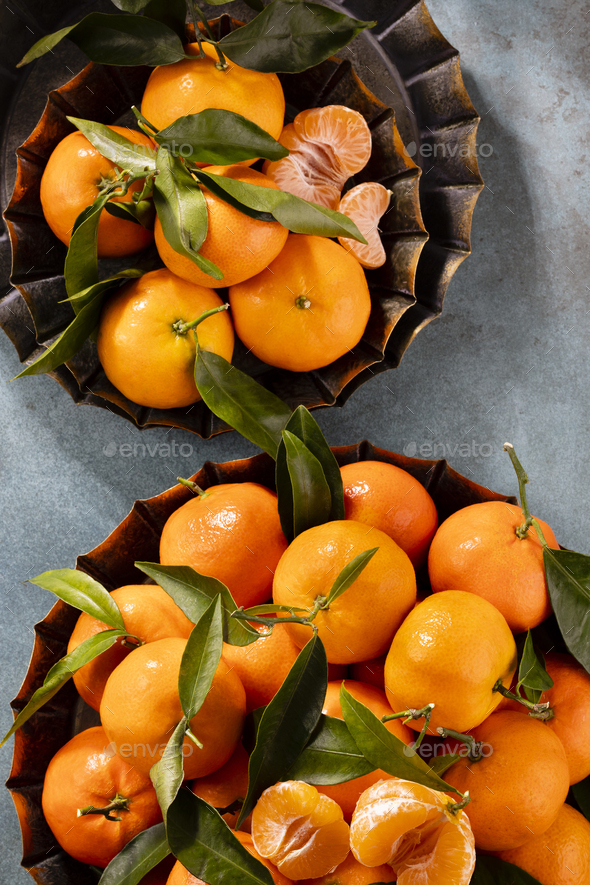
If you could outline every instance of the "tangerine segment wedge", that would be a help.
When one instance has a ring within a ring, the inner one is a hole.
[[[332,799],[320,794],[315,787],[299,781],[287,781],[276,784],[264,791],[252,813],[252,835],[254,846],[261,856],[268,859],[278,867],[279,871],[291,879],[317,878],[327,874],[344,861],[350,850],[348,825],[344,820],[341,808]]]
[[[289,156],[278,161],[264,163],[264,171],[282,190],[332,209],[337,208],[342,188],[349,177],[363,169],[370,157],[372,145],[369,127],[361,114],[345,106],[331,105],[326,107],[306,110],[299,113],[291,124],[285,126],[279,139],[280,143],[290,151]]]
[[[468,885],[475,867],[475,844],[468,817],[463,810],[453,812],[452,807],[453,801],[446,795],[410,781],[400,780],[388,780],[370,787],[359,799],[351,824],[350,837],[352,852],[360,863],[373,868],[387,862],[396,872],[398,885]]]
[[[338,207],[338,211],[353,220],[367,241],[367,245],[350,238],[338,237],[339,244],[352,253],[363,267],[372,269],[382,266],[386,260],[386,254],[379,234],[378,223],[387,210],[390,202],[391,192],[382,185],[375,182],[364,182],[351,189],[341,199]]]

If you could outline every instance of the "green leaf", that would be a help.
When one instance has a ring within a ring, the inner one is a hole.
[[[246,438],[275,458],[283,429],[291,414],[291,410],[279,397],[267,390],[255,380],[233,366],[222,357],[216,354],[198,349],[195,364],[195,382],[203,400],[210,410]]]
[[[71,296],[99,282],[98,269],[97,244],[98,226],[102,210],[112,195],[109,191],[98,195],[92,204],[82,211],[75,221],[65,261],[64,273],[67,295]]]
[[[434,773],[441,777],[458,761],[463,757],[459,754],[448,754],[436,756],[431,760],[430,768]]]
[[[181,40],[175,32],[162,23],[144,16],[128,15],[116,15],[93,12],[74,25],[48,35],[37,42],[19,63],[20,67],[43,55],[54,47],[66,36],[73,42],[93,61],[101,64],[126,66],[145,65],[157,66],[173,63],[184,58],[184,50]]]
[[[59,337],[45,349],[43,353],[13,379],[50,372],[70,359],[79,351],[87,339],[97,327],[106,290],[104,290],[83,306],[69,325]]]
[[[346,591],[356,580],[369,563],[379,548],[375,547],[367,550],[357,555],[342,569],[331,588],[325,603],[326,608]]]
[[[316,631],[299,654],[278,692],[266,707],[259,723],[255,747],[250,757],[248,773],[248,791],[236,827],[250,814],[263,791],[277,782],[284,779],[287,773],[306,745],[320,718],[327,688],[328,671],[325,651]]]
[[[285,605],[273,604],[270,603],[254,606],[244,610],[244,614],[253,616],[260,615],[267,613],[287,612],[292,614],[297,613],[309,613],[310,609],[301,608],[294,606],[290,607]]]
[[[165,823],[167,823],[167,814],[181,787],[184,778],[183,761],[183,745],[189,722],[185,715],[176,727],[165,748],[160,760],[153,765],[150,770],[150,777],[155,790]]]
[[[205,273],[220,281],[223,276],[218,267],[198,253],[206,237],[208,228],[208,215],[206,202],[199,185],[189,173],[180,160],[162,147],[157,151],[157,164],[159,172],[154,182],[154,202],[163,233],[167,241],[175,251],[191,260]]]
[[[0,747],[39,709],[52,698],[67,681],[73,676],[75,672],[111,647],[122,636],[128,635],[127,630],[105,630],[93,636],[83,642],[73,651],[58,661],[49,671],[41,687],[37,689],[25,707],[17,716],[13,724],[1,742]]]
[[[59,598],[83,612],[114,628],[125,630],[125,625],[119,608],[109,592],[99,583],[88,575],[76,569],[60,569],[46,572],[28,581],[33,584],[51,592]]]
[[[299,780],[316,785],[335,785],[368,774],[376,768],[362,754],[355,743],[346,725],[342,720],[322,714],[318,723],[307,744],[287,774],[288,780]]]
[[[187,9],[185,0],[150,0],[145,7],[144,14],[147,17],[163,23],[178,35],[182,43],[186,41],[185,28]]]
[[[544,548],[543,557],[548,588],[552,606],[565,642],[569,650],[584,667],[590,673],[590,557],[579,553]]]
[[[115,163],[123,170],[129,171],[134,175],[140,176],[144,173],[153,173],[156,168],[156,150],[153,146],[149,148],[143,145],[134,143],[109,127],[96,122],[69,116],[66,118],[80,131],[103,156]]]
[[[197,113],[181,117],[156,135],[155,141],[176,156],[180,156],[189,161],[206,163],[212,165],[226,165],[254,158],[265,158],[271,160],[277,160],[288,155],[289,151],[263,129],[240,114],[221,109],[209,108]]]
[[[553,687],[553,681],[547,672],[543,656],[537,653],[534,647],[532,635],[529,628],[520,661],[516,694],[523,685],[527,698],[534,703],[539,703],[543,692]]]
[[[257,12],[263,11],[265,7],[261,0],[244,0],[247,6]],[[227,2],[233,2],[233,0],[205,0],[210,5],[216,6],[225,4]]]
[[[205,613],[214,599],[220,594],[223,608],[223,639],[230,644],[238,646],[246,646],[260,638],[260,634],[244,622],[231,618],[232,612],[236,611],[237,607],[228,589],[223,583],[212,577],[201,575],[189,566],[164,566],[157,563],[135,562],[135,566],[155,581],[174,601],[192,623],[196,624]]]
[[[116,7],[124,12],[135,14],[140,12],[147,4],[148,0],[110,0]]]
[[[580,782],[572,786],[572,791],[576,801],[582,814],[590,821],[590,776]]]
[[[329,520],[331,509],[331,493],[321,465],[318,460],[298,437],[284,429],[282,434],[285,451],[286,464],[289,475],[293,511],[292,522],[293,538],[314,526],[323,524]]]
[[[139,885],[148,872],[156,866],[170,854],[165,831],[165,824],[161,823],[141,832],[125,845],[109,864],[101,875],[99,885]]]
[[[307,408],[299,406],[293,413],[285,428],[299,438],[316,457],[320,461],[330,488],[332,499],[332,505],[330,520],[343,520],[345,516],[343,485],[342,477],[338,463],[317,422]]]
[[[152,200],[143,200],[138,203],[132,202],[117,202],[111,201],[106,204],[105,211],[114,216],[122,219],[142,226],[147,229],[152,229],[154,220],[155,212],[154,206]]]
[[[378,717],[349,693],[343,684],[341,690],[340,699],[345,722],[354,740],[365,757],[377,768],[383,769],[390,775],[421,784],[435,790],[459,793],[456,789],[447,784],[435,774],[431,772],[429,766],[416,754],[412,755],[405,744],[388,730]]]
[[[143,275],[144,270],[137,268],[129,268],[109,278],[94,284],[64,300],[71,303],[77,313],[88,303],[94,299],[94,297],[103,293],[127,280],[139,278]]]
[[[376,22],[358,21],[319,4],[298,2],[291,0],[275,0],[248,24],[226,35],[219,43],[223,51],[231,60],[244,67],[265,72],[300,72],[320,63],[345,46],[365,28],[374,26]]]
[[[365,239],[353,221],[343,214],[297,197],[285,191],[277,190],[210,173],[198,168],[193,174],[214,194],[242,211],[252,210],[246,213],[262,220],[269,220],[269,216],[293,232],[331,237],[349,237],[366,244]]]
[[[242,885],[275,885],[267,868],[244,848],[215,809],[187,788],[182,788],[168,811],[167,831],[170,848],[177,859],[198,879],[210,883],[238,883]]]
[[[477,855],[475,870],[470,881],[470,885],[540,885],[539,881],[518,867],[496,857]]]
[[[189,722],[199,711],[209,691],[222,654],[223,644],[222,604],[221,595],[217,595],[213,600],[192,631],[187,642],[181,663],[178,688],[182,709]]]

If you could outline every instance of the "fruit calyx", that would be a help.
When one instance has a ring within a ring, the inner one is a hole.
[[[185,335],[188,331],[197,327],[202,322],[209,317],[223,311],[228,310],[230,306],[227,302],[222,305],[205,311],[196,319],[189,322],[186,322],[180,319],[173,323],[172,326],[173,331],[178,335]]]
[[[103,815],[107,821],[121,821],[122,817],[113,813],[121,811],[129,811],[129,805],[131,799],[122,795],[117,793],[108,805],[102,808],[98,808],[92,805],[87,806],[77,810],[77,817],[89,815]]]
[[[538,703],[534,703],[511,691],[504,686],[499,679],[493,689],[494,692],[498,692],[505,697],[515,701],[527,708],[531,717],[544,721],[554,718],[554,713],[550,706],[550,702]]]
[[[421,731],[416,741],[412,744],[412,748],[417,752],[429,727],[430,721],[435,704],[431,703],[420,709],[409,708],[407,710],[392,714],[383,716],[381,720],[384,723],[393,720],[403,718],[403,724],[406,725],[412,720],[417,720],[424,717],[425,721]]]
[[[301,295],[295,298],[295,306],[299,309],[311,309],[311,301],[307,297],[307,295]]]
[[[437,727],[437,732],[444,740],[448,737],[462,742],[468,749],[467,758],[472,762],[478,762],[483,758],[482,743],[475,740],[473,736],[460,733],[444,727]],[[468,793],[464,795],[468,796]]]

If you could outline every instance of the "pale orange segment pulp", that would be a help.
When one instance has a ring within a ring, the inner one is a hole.
[[[469,820],[463,809],[454,813],[451,809],[453,801],[446,795],[409,781],[399,780],[388,780],[371,787],[361,795],[352,819],[350,837],[352,852],[358,861],[370,867],[387,863],[396,871],[398,885],[468,885],[475,867],[475,848]]]
[[[319,793],[315,787],[299,781],[287,781],[276,784],[264,791],[252,813],[252,835],[254,846],[261,856],[268,859],[278,867],[279,871],[291,879],[316,878],[323,876],[344,861],[349,852],[349,828],[343,817],[341,808],[331,799]]]
[[[302,198],[333,209],[337,208],[342,188],[349,177],[364,168],[371,154],[371,133],[365,120],[361,114],[345,106],[331,105],[326,107],[309,109],[299,113],[292,124],[285,126],[279,140],[290,152],[289,156],[278,161],[265,163],[264,171],[280,188]]]
[[[382,185],[375,182],[364,182],[351,189],[341,199],[338,208],[339,212],[346,215],[353,220],[367,241],[367,245],[350,238],[338,237],[339,243],[354,255],[362,266],[368,268],[376,268],[381,266],[385,263],[386,255],[381,239],[378,225],[379,221],[387,210],[390,202],[391,192]]]

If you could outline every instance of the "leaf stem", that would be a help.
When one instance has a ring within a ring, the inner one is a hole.
[[[121,821],[123,817],[111,814],[112,812],[123,811],[129,811],[128,807],[130,799],[117,793],[113,800],[106,806],[102,808],[98,808],[92,805],[87,806],[77,810],[77,817],[89,815],[103,815],[107,821]]]
[[[219,45],[215,39],[213,32],[204,13],[196,2],[193,2],[192,5],[200,18],[205,28],[210,41],[214,46],[218,56],[219,61],[216,63],[216,67],[220,70],[224,71],[228,69],[228,64]],[[194,31],[197,31],[196,26]]]
[[[205,311],[196,319],[190,322],[186,322],[179,320],[172,325],[173,330],[180,335],[184,335],[190,330],[195,328],[202,322],[209,317],[226,310],[230,307],[229,303],[225,303],[222,305]]]
[[[516,534],[521,540],[525,539],[531,526],[534,528],[541,544],[544,548],[549,549],[548,545],[538,522],[531,514],[528,505],[526,491],[526,485],[529,483],[528,476],[519,460],[511,443],[506,442],[502,449],[508,453],[516,473],[519,485],[519,494],[521,506],[525,520],[523,524],[516,528]]]
[[[534,703],[506,689],[499,679],[493,689],[494,692],[498,692],[505,697],[515,701],[526,707],[534,718],[538,718],[544,720],[548,720],[553,718],[554,714],[550,707],[550,702],[538,703]]]
[[[464,743],[468,748],[468,758],[473,762],[479,761],[483,758],[481,742],[477,742],[473,736],[460,733],[444,727],[437,727],[437,733],[444,738],[450,737]]]
[[[209,494],[204,490],[196,483],[190,480],[185,479],[179,476],[178,475],[177,479],[180,484],[188,488],[196,494],[201,498]]]
[[[196,745],[199,749],[203,749],[203,745],[201,741],[196,737],[192,731],[188,728],[185,733]]]
[[[467,806],[471,800],[469,791],[466,791],[461,801],[456,803],[452,803],[447,806],[447,810],[452,814],[457,814],[461,810]]]
[[[383,716],[381,720],[384,724],[385,722],[402,718],[405,726],[412,720],[417,720],[424,717],[425,721],[421,731],[417,739],[413,744],[413,748],[417,751],[421,744],[428,729],[435,704],[431,703],[420,709],[411,708],[394,714]]]

